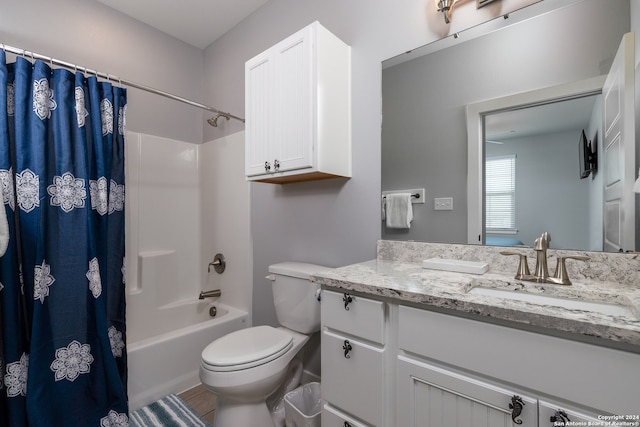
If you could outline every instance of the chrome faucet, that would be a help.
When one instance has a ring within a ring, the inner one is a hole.
[[[216,290],[206,291],[201,291],[198,298],[200,300],[202,300],[206,298],[211,298],[220,297],[221,295],[221,290],[217,289]]]
[[[571,285],[567,272],[565,263],[567,259],[571,259],[583,261],[591,259],[585,256],[559,256],[557,260],[557,266],[553,277],[550,277],[548,270],[547,256],[547,252],[551,238],[548,232],[544,232],[541,236],[534,241],[534,249],[536,252],[536,262],[535,273],[531,276],[527,263],[527,255],[516,252],[499,252],[503,255],[518,255],[520,258],[517,275],[514,277],[518,280],[542,283],[547,283],[563,285]]]

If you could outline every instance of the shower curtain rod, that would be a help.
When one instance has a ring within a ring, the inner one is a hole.
[[[213,107],[203,104],[160,90],[144,85],[122,79],[116,76],[94,70],[50,57],[3,44],[0,44],[0,48],[5,51],[24,57],[30,57],[33,59],[38,59],[62,67],[72,70],[78,71],[121,84],[130,87],[138,89],[168,98],[208,111],[235,119],[244,123],[245,119],[217,109]]]

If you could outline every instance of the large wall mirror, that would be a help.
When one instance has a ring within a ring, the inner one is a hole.
[[[413,204],[413,220],[409,229],[382,228],[382,239],[459,243],[475,243],[470,236],[475,217],[485,225],[486,211],[478,213],[468,203],[467,179],[474,180],[475,172],[469,172],[467,108],[487,101],[555,87],[581,87],[582,93],[574,96],[558,95],[563,101],[536,102],[535,108],[511,107],[482,116],[483,159],[515,158],[515,222],[506,227],[494,227],[493,233],[482,233],[479,243],[532,246],[534,239],[544,231],[551,232],[553,248],[603,250],[602,199],[594,189],[602,187],[607,167],[600,162],[599,170],[581,179],[579,158],[583,130],[592,147],[602,149],[601,109],[602,99],[598,89],[609,69],[624,34],[630,30],[630,6],[628,0],[582,0],[530,19],[518,19],[518,11],[513,13],[502,28],[467,40],[464,33],[428,46],[424,55],[406,54],[383,62],[382,92],[383,96],[382,149],[382,191],[400,191],[419,188],[425,188],[425,204]],[[452,198],[452,210],[434,210],[434,198]],[[480,174],[478,185],[482,192],[486,189]],[[509,25],[510,18],[517,22]]]

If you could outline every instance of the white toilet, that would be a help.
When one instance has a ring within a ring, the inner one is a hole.
[[[285,262],[269,266],[269,278],[273,283],[273,295],[277,317],[281,327],[257,326],[237,331],[224,336],[212,342],[203,350],[200,368],[200,380],[210,390],[218,396],[215,415],[215,427],[242,426],[266,427],[274,425],[265,401],[286,379],[287,371],[294,358],[308,340],[310,335],[320,330],[320,305],[318,300],[319,286],[309,281],[310,274],[317,272],[328,270],[329,268],[307,263]],[[295,365],[301,370],[301,364],[298,360]]]

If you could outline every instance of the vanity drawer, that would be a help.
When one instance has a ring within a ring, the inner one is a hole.
[[[325,404],[323,408],[322,417],[322,427],[370,427],[367,425],[357,421],[338,410],[334,408],[329,405]]]
[[[322,302],[321,306],[322,322],[323,326],[362,338],[377,343],[384,344],[384,303],[366,298],[346,293],[324,290],[322,294]]]
[[[322,378],[322,396],[324,400],[341,409],[345,409],[354,416],[372,425],[381,425],[383,418],[383,409],[385,405],[383,398],[384,365],[383,360],[384,350],[353,339],[349,338],[324,330],[322,334],[321,348]]]

